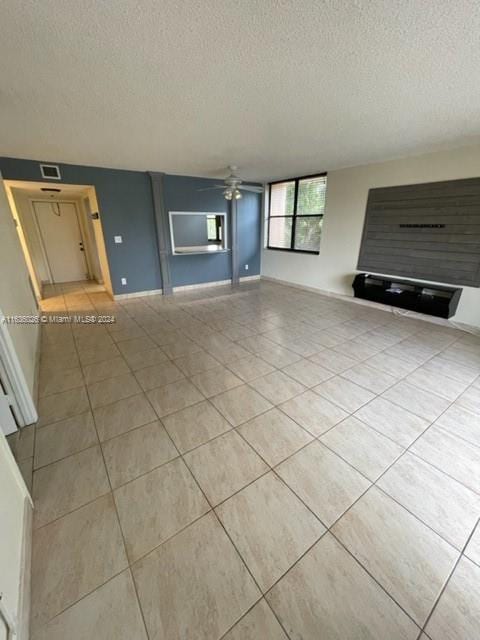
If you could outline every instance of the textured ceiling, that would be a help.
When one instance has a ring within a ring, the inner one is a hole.
[[[131,0],[0,0],[0,155],[114,167],[209,176],[222,175],[222,167],[236,163],[242,176],[257,180],[308,173],[478,142],[480,131],[480,2],[452,0]]]

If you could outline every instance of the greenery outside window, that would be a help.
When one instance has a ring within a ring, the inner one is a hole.
[[[274,182],[269,185],[269,204],[268,239],[267,248],[279,250],[318,254],[320,249],[321,234],[326,200],[327,173]]]

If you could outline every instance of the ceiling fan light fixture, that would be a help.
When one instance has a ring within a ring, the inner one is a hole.
[[[242,197],[241,191],[239,189],[235,189],[233,193],[234,198],[237,200],[241,199]]]
[[[228,189],[228,187],[223,193],[226,200],[232,200],[234,194],[233,193],[232,189]]]

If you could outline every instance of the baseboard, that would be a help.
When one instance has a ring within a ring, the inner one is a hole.
[[[231,285],[231,279],[224,279],[226,280],[216,281],[186,285],[182,285],[173,287],[173,293],[178,292],[213,287]],[[161,288],[155,290],[151,290],[135,292],[124,294],[114,294],[113,298],[115,301],[119,301],[134,298],[156,295],[160,295],[164,292]],[[261,276],[258,274],[257,275],[247,276],[240,277],[241,282],[260,280]]]
[[[420,320],[434,324],[462,330],[476,335],[480,335],[480,328],[473,325],[462,323],[449,319],[439,318],[378,303],[348,295],[299,284],[276,278],[262,275],[261,279],[279,284],[333,298],[359,305],[392,313],[399,316]]]
[[[226,286],[231,284],[231,279],[227,279],[225,280],[217,281],[201,283],[186,285],[177,286],[173,287],[173,293],[179,292],[206,288],[222,286]]]
[[[31,601],[31,569],[32,547],[33,513],[33,509],[30,501],[26,498],[24,504],[24,523],[22,541],[22,550],[20,588],[18,610],[17,635],[18,640],[28,640],[29,636]]]
[[[161,295],[164,291],[161,289],[151,290],[134,292],[123,294],[114,294],[113,297],[114,301],[119,301],[133,298],[150,296],[157,295]]]
[[[209,282],[187,285],[178,286],[173,288],[174,292],[186,291],[191,290],[207,288],[221,286],[226,286],[231,284],[231,279],[227,279],[225,280]],[[257,275],[240,277],[240,282],[243,282],[256,280],[260,280],[260,274]]]

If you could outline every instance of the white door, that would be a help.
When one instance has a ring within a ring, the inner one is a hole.
[[[6,390],[0,378],[0,430],[6,435],[13,433],[18,429],[11,409],[12,397],[8,395]]]
[[[88,276],[88,271],[86,263],[83,244],[78,217],[77,209],[74,203],[60,202],[36,201],[33,205],[53,281],[55,283],[85,280]]]

